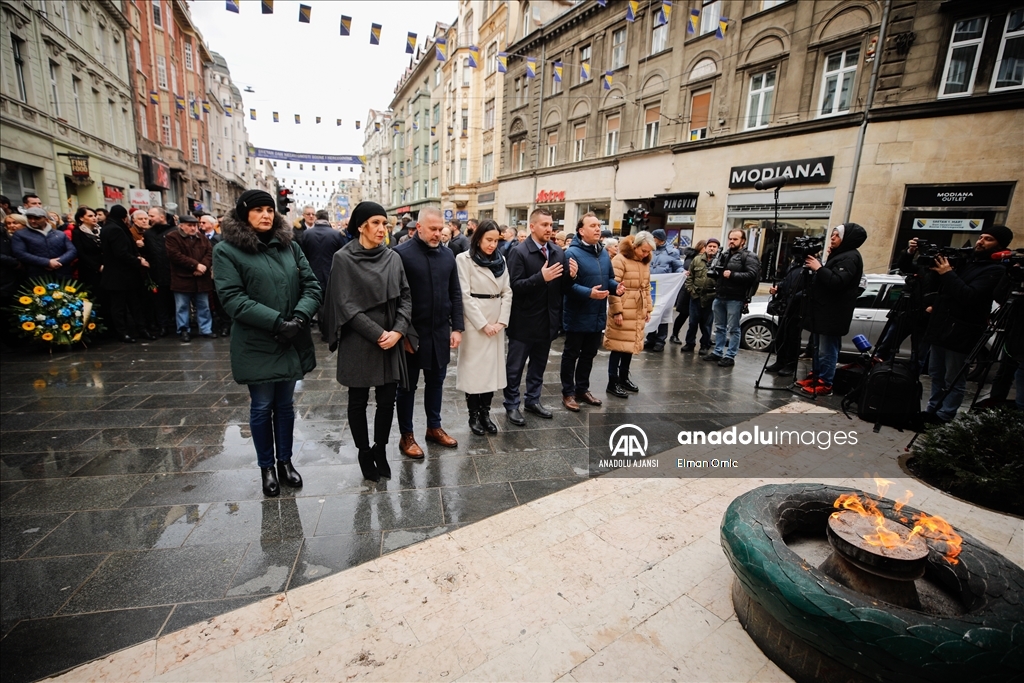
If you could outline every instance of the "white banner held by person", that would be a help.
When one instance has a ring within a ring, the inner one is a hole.
[[[651,276],[651,292],[654,308],[650,320],[645,327],[645,333],[656,331],[660,323],[672,321],[672,311],[679,292],[684,283],[685,277],[684,273],[665,273]]]

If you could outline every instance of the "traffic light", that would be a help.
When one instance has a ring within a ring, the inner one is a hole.
[[[278,190],[277,206],[278,210],[281,214],[287,214],[289,211],[289,205],[294,201],[290,197],[293,191],[285,187]]]

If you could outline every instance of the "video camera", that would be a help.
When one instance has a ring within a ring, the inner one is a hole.
[[[951,247],[943,247],[918,237],[916,250],[913,260],[914,265],[920,268],[933,268],[936,264],[936,256],[942,256],[946,258],[952,268],[956,268],[969,260],[974,250],[970,247],[959,248]]]
[[[794,239],[790,248],[790,251],[793,257],[803,260],[808,256],[814,256],[820,254],[824,247],[825,242],[824,237],[801,236]]]
[[[1017,249],[1007,254],[1010,254],[1001,260],[1006,268],[1007,275],[1011,281],[1019,285],[1024,282],[1024,249]]]
[[[725,268],[725,264],[723,261],[723,254],[728,253],[724,250],[719,250],[713,260],[708,266],[706,274],[708,278],[716,279],[724,273]]]

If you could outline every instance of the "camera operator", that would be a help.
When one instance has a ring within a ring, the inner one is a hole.
[[[768,372],[776,372],[779,377],[795,376],[800,351],[801,329],[799,313],[805,281],[804,259],[795,254],[788,269],[780,282],[769,290],[773,298],[769,304],[768,312],[778,318],[779,325],[776,337],[776,361],[764,369]]]
[[[1005,330],[1004,342],[1001,349],[993,349],[994,355],[1003,352],[996,375],[992,381],[989,397],[977,404],[978,407],[997,408],[1006,403],[1010,388],[1016,383],[1016,406],[1024,410],[1024,348],[1024,299],[1019,298],[1019,293],[1017,299],[1010,304],[1009,316],[1002,323]],[[1013,293],[1024,291],[1024,250],[1018,250],[1010,259],[1003,277],[994,294],[994,299],[1001,307],[1006,306]]]
[[[919,267],[915,258],[919,245],[917,237],[909,241],[907,250],[902,253],[897,263],[897,267],[901,274],[906,276],[902,295],[906,297],[906,307],[902,312],[890,311],[886,327],[878,344],[875,355],[883,360],[888,360],[897,354],[898,350],[909,335],[911,342],[911,361],[916,364],[916,371],[920,374],[927,370],[925,364],[928,354],[928,344],[924,341],[933,301],[938,289],[938,276],[932,269]]]
[[[855,222],[834,227],[831,231],[827,259],[824,265],[813,255],[807,255],[804,265],[813,272],[803,307],[802,327],[812,333],[812,346],[815,350],[811,377],[797,383],[803,394],[815,396],[830,396],[842,339],[849,331],[856,301],[862,290],[863,264],[858,248],[867,240],[866,230]]]
[[[728,233],[727,250],[720,253],[713,267],[709,268],[708,276],[717,276],[716,287],[716,297],[712,305],[715,325],[715,347],[711,354],[704,357],[704,361],[716,361],[720,367],[732,367],[740,345],[740,320],[743,308],[749,299],[749,294],[759,281],[760,263],[758,257],[745,248],[746,236],[742,230],[734,229]]]
[[[938,274],[938,288],[924,340],[930,344],[929,374],[931,378],[931,391],[926,410],[922,417],[926,422],[945,423],[954,418],[963,399],[966,383],[966,372],[960,372],[970,352],[984,331],[990,313],[996,287],[1003,276],[1005,270],[1000,262],[991,260],[992,254],[1007,247],[1013,239],[1013,232],[1005,226],[997,225],[983,230],[976,243],[971,258],[955,269],[943,254],[936,255],[931,269]]]

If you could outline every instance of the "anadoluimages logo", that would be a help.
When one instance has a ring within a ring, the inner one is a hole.
[[[645,457],[648,447],[648,439],[644,430],[634,424],[623,424],[613,430],[609,438],[610,457],[617,457],[640,458]]]

